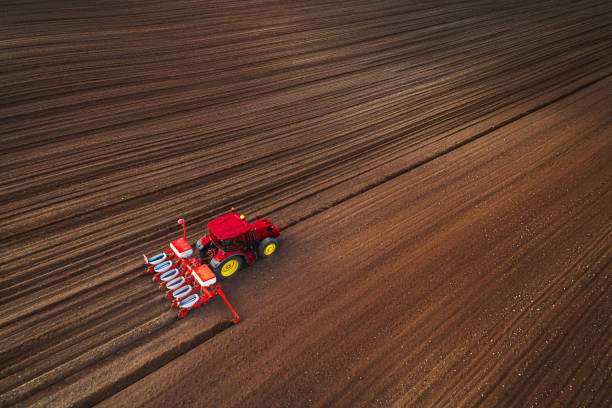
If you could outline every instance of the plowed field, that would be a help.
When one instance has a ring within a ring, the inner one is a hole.
[[[354,1],[47,1],[3,2],[0,35],[0,406],[259,406],[611,406],[611,367],[612,151],[612,3],[601,1]],[[180,321],[144,270],[141,253],[152,255],[181,234],[176,218],[185,218],[190,243],[203,235],[205,223],[234,206],[250,220],[267,217],[281,228],[280,247],[273,259],[259,261],[222,285],[243,320],[235,326],[221,299],[199,308]]]

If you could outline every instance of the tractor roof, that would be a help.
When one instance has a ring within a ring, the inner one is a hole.
[[[219,239],[223,240],[235,238],[251,230],[250,224],[245,220],[240,218],[239,214],[235,212],[231,212],[212,221],[207,224],[208,230]]]

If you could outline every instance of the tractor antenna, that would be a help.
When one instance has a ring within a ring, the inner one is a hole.
[[[186,230],[184,218],[183,220],[182,218],[178,220],[178,224],[181,224],[183,228],[184,236],[185,241],[186,239]]]

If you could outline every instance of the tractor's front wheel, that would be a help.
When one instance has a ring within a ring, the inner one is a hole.
[[[278,241],[273,238],[270,237],[263,239],[259,245],[259,254],[261,258],[266,258],[270,256],[275,253],[277,248],[278,248]]]
[[[231,276],[235,274],[239,270],[241,269],[243,261],[240,256],[231,256],[222,261],[218,266],[215,271],[219,279],[222,280]]]

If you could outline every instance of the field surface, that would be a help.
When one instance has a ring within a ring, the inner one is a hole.
[[[604,1],[439,1],[76,1],[8,1],[0,11],[0,407],[102,406],[371,407],[612,406],[612,300],[612,3]],[[221,299],[201,307],[181,321],[144,270],[141,254],[153,255],[181,234],[176,218],[185,218],[190,243],[202,236],[207,222],[234,206],[250,220],[267,217],[282,229],[277,255],[245,269],[222,286],[243,320],[236,326]]]

